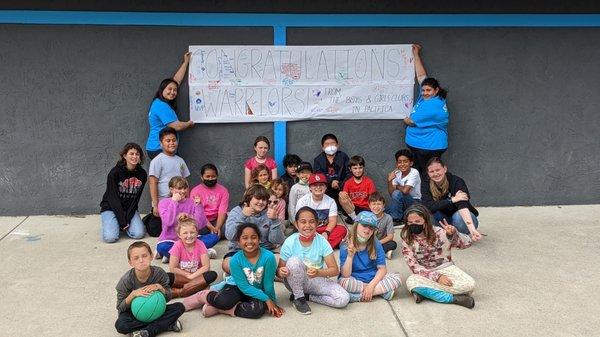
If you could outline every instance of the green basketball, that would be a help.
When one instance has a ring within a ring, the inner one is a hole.
[[[163,294],[159,291],[155,291],[147,297],[139,296],[133,299],[131,306],[131,310],[135,318],[143,322],[147,323],[151,322],[155,320],[164,314],[166,307],[166,300]]]

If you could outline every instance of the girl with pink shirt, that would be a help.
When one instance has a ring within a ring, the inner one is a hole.
[[[212,233],[217,234],[220,238],[224,238],[224,233],[223,226],[227,218],[227,214],[229,201],[229,191],[222,185],[217,183],[218,175],[217,167],[213,164],[209,163],[202,166],[201,171],[201,183],[192,189],[190,193],[190,198],[194,199],[199,196],[206,216],[208,220],[207,227],[200,232],[201,235]]]
[[[251,158],[246,161],[245,166],[244,184],[246,189],[252,184],[251,177],[252,170],[258,166],[262,164],[266,166],[270,171],[271,176],[269,180],[275,179],[278,177],[277,170],[277,165],[272,158],[267,156],[267,154],[270,148],[270,143],[268,139],[264,136],[258,136],[254,142],[254,146],[255,156]]]
[[[278,178],[272,181],[270,192],[269,206],[273,203],[279,219],[282,222],[286,220],[286,215],[287,205],[286,201],[287,193],[287,183],[282,180],[282,179]]]
[[[200,198],[196,197],[193,201],[188,196],[189,186],[187,180],[182,177],[173,177],[169,182],[170,198],[164,198],[159,202],[158,207],[162,223],[162,230],[158,240],[156,258],[163,257],[163,263],[167,263],[170,255],[169,252],[178,238],[176,232],[177,220],[179,213],[186,213],[196,220],[198,232],[205,228],[208,222],[203,207],[200,202]],[[198,238],[205,243],[206,248],[211,248],[219,241],[219,237],[215,234],[210,233],[205,235],[199,235]],[[209,254],[216,258],[216,252],[213,250]]]
[[[210,270],[210,263],[207,249],[204,243],[197,238],[198,234],[197,224],[195,219],[184,213],[180,213],[178,217],[177,230],[178,239],[169,251],[170,255],[169,267],[170,271],[169,275],[173,298],[180,297],[187,297],[203,289],[216,280],[217,276],[216,272]]]

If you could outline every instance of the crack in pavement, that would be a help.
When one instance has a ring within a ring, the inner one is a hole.
[[[0,238],[0,242],[1,241],[14,231],[17,228],[29,218],[29,216],[26,216],[25,218],[14,227],[8,232],[3,236]]]

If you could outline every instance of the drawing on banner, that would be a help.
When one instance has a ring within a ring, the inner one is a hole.
[[[401,119],[409,115],[413,104],[414,66],[411,45],[310,46],[189,46],[192,55],[189,68],[189,78],[190,118],[198,123],[290,121],[308,119]]]

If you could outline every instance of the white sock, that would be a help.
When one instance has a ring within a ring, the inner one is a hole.
[[[353,212],[349,214],[349,216],[352,220],[356,220],[357,216],[355,212]]]

